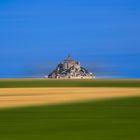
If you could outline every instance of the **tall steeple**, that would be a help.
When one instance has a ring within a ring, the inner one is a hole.
[[[72,58],[71,57],[70,52],[68,55],[68,59]]]

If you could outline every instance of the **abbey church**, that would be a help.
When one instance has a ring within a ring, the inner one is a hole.
[[[80,62],[73,60],[69,54],[68,56],[62,63],[58,64],[58,65],[54,71],[48,75],[48,78],[66,79],[92,79],[96,77],[90,72],[83,67],[81,67]]]

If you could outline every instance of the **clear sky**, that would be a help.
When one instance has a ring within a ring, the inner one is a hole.
[[[0,78],[9,77],[28,77],[41,76],[48,73],[55,68],[56,64],[63,60],[69,52],[74,59],[78,60],[88,69],[100,77],[110,77],[133,78],[140,78],[140,0],[0,0]]]

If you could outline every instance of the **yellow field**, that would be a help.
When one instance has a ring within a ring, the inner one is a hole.
[[[48,105],[53,104],[66,103],[84,101],[97,100],[113,98],[129,97],[136,96],[140,96],[140,88],[84,88],[78,87],[80,88],[1,88],[0,91],[0,108],[18,107],[22,106],[26,106],[41,105],[46,104]]]

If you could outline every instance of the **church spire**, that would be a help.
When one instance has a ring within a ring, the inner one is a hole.
[[[68,57],[68,59],[71,59],[71,56],[69,52]]]
[[[68,53],[68,58],[67,56],[66,60],[72,60],[70,53]]]

